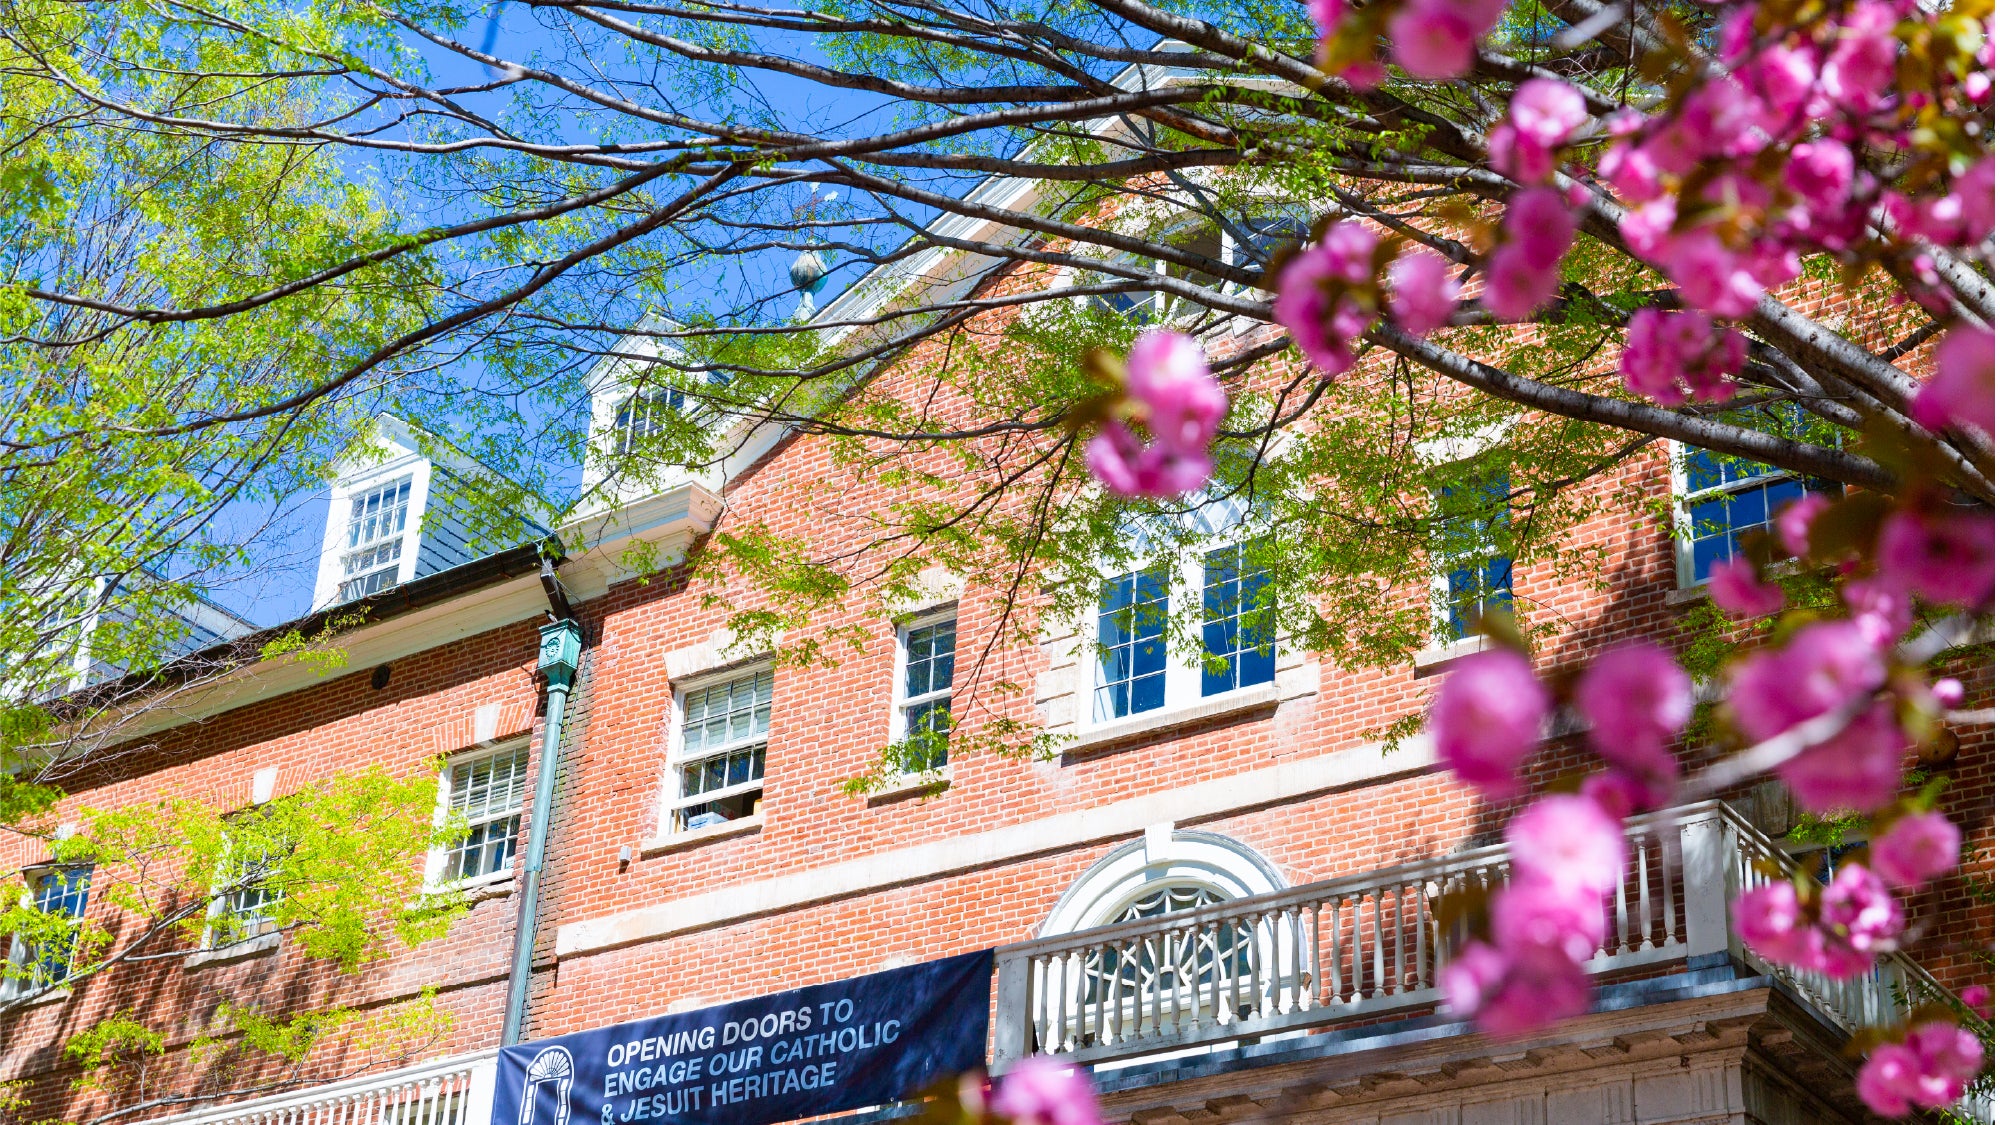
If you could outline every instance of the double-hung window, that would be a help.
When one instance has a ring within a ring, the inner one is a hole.
[[[38,993],[61,986],[69,978],[74,966],[76,936],[73,928],[66,928],[62,933],[33,942],[17,937],[10,952],[10,969],[0,987],[0,997],[10,998]],[[57,925],[72,927],[82,917],[87,906],[93,868],[86,866],[46,867],[29,872],[25,904]]]
[[[441,800],[445,813],[462,818],[469,829],[467,837],[444,853],[435,882],[443,884],[496,880],[512,874],[524,803],[529,752],[526,742],[450,763],[443,774]]]
[[[412,478],[406,476],[351,498],[350,520],[341,562],[342,577],[338,598],[345,603],[396,586],[403,556]]]
[[[752,816],[760,811],[773,690],[773,672],[769,667],[702,681],[676,693],[680,724],[673,766],[675,791],[668,820],[672,831],[710,827]]]
[[[927,616],[908,623],[898,630],[900,640],[896,708],[896,736],[910,751],[901,765],[909,773],[941,769],[948,761],[948,735],[952,727],[951,698],[955,666],[956,636],[955,610],[945,614]]]
[[[1267,544],[1259,539],[1209,549],[1181,568],[1161,564],[1103,579],[1095,621],[1096,658],[1090,722],[1103,723],[1274,681],[1276,665],[1276,617],[1268,568],[1260,557]],[[1199,609],[1200,651],[1185,658],[1169,643],[1167,621],[1184,607],[1190,615]]]
[[[247,834],[231,840],[226,849],[218,882],[218,895],[211,911],[205,946],[217,949],[275,932],[278,928],[277,911],[286,894],[277,873],[290,850],[279,841],[261,835],[249,839]]]
[[[1468,638],[1484,613],[1512,608],[1512,558],[1501,543],[1508,521],[1509,476],[1504,469],[1436,489],[1440,518],[1436,544],[1438,573],[1433,583],[1439,631],[1446,642]]]
[[[1742,554],[1742,536],[1754,530],[1769,530],[1783,508],[1812,492],[1838,492],[1839,484],[1813,478],[1804,479],[1773,467],[1684,446],[1677,455],[1678,531],[1680,585],[1691,586],[1707,581],[1716,566]]]
[[[1208,551],[1203,561],[1203,637],[1202,696],[1208,696],[1275,679],[1275,606],[1271,603],[1269,570],[1255,559],[1255,545],[1239,543]]]

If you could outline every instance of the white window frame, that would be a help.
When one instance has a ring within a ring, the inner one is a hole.
[[[67,993],[70,977],[75,971],[76,945],[72,942],[63,980],[50,985],[39,985],[33,976],[18,976],[11,973],[0,979],[0,999],[9,1001],[48,994]],[[21,873],[23,881],[18,900],[23,907],[32,907],[35,903],[37,882],[48,874],[81,868],[94,880],[94,865],[49,862],[27,867]],[[19,935],[12,935],[6,961],[11,970],[19,970],[32,954],[29,943]],[[70,917],[79,921],[88,910],[88,882],[84,912]]]
[[[769,728],[758,738],[718,748],[705,748],[697,757],[686,754],[685,733],[686,705],[688,694],[700,692],[731,681],[768,673],[773,676],[772,707],[775,720],[777,699],[774,664],[765,659],[704,673],[673,684],[666,775],[658,836],[663,839],[724,827],[745,827],[762,824],[761,794],[757,810],[724,825],[693,829],[681,826],[679,811],[686,807],[765,789],[766,777],[692,796],[681,793],[683,767],[693,761],[705,760],[763,743],[765,750],[765,774],[769,769]]]
[[[1688,445],[1672,440],[1668,445],[1671,493],[1673,505],[1673,546],[1677,589],[1705,588],[1710,579],[1695,579],[1693,551],[1696,534],[1692,516],[1692,507],[1708,498],[1764,486],[1785,479],[1797,480],[1808,495],[1812,491],[1798,473],[1781,469],[1691,492],[1687,486]]]
[[[507,754],[529,755],[530,741],[526,736],[456,754],[446,759],[440,772],[433,826],[441,828],[451,816],[452,776],[459,766]],[[463,889],[510,881],[519,873],[512,862],[501,870],[458,880],[444,879],[445,867],[454,849],[439,847],[429,850],[426,859],[425,884],[429,890]],[[516,814],[521,818],[521,828],[528,828],[531,812],[525,780],[529,770],[524,767],[524,781],[521,804],[515,810],[487,816],[477,823],[488,823]]]
[[[235,949],[262,941],[277,941],[282,933],[274,918],[264,918],[268,928],[238,935],[228,942],[218,944],[219,933],[218,920],[237,913],[227,903],[232,898],[248,888],[241,888],[225,892],[221,889],[229,879],[230,855],[235,846],[234,836],[226,833],[223,856],[218,866],[207,912],[208,923],[204,929],[200,945],[202,951],[211,952]],[[266,908],[284,899],[284,893],[281,889],[263,903]],[[254,809],[245,815],[257,815]]]
[[[953,604],[926,610],[898,621],[896,628],[896,653],[891,698],[890,742],[899,742],[909,736],[908,716],[911,708],[940,701],[951,702],[957,679],[957,632],[958,606]],[[949,622],[954,624],[953,684],[913,697],[907,694],[907,677],[910,637],[912,632]],[[938,770],[949,770],[948,760]]]
[[[1429,585],[1431,596],[1431,614],[1433,633],[1430,643],[1433,647],[1444,648],[1476,641],[1480,634],[1469,631],[1466,636],[1454,638],[1445,635],[1450,626],[1451,614],[1449,579],[1451,572],[1462,568],[1473,556],[1439,557],[1431,559],[1432,574]],[[1509,554],[1509,587],[1510,601],[1519,598],[1514,589],[1518,576],[1513,570],[1519,559]],[[1497,549],[1477,557],[1479,566],[1502,556]],[[1511,500],[1507,506],[1507,518],[1511,521]],[[1508,488],[1511,495],[1512,482],[1510,473]],[[1433,508],[1437,499],[1433,494]]]
[[[1202,656],[1197,635],[1195,652],[1166,640],[1164,706],[1122,715],[1098,716],[1098,694],[1102,684],[1102,655],[1098,647],[1098,625],[1101,613],[1103,582],[1150,568],[1150,564],[1126,569],[1100,565],[1091,598],[1078,629],[1080,689],[1078,699],[1077,730],[1083,733],[1203,707],[1222,706],[1258,693],[1274,691],[1278,671],[1288,650],[1282,630],[1274,639],[1272,679],[1202,696]],[[1259,534],[1242,535],[1231,532],[1188,552],[1190,556],[1169,567],[1166,614],[1169,619],[1186,616],[1191,620],[1202,612],[1207,553],[1257,539]]]
[[[375,484],[355,489],[340,501],[345,508],[346,519],[336,562],[338,570],[335,598],[340,605],[393,587],[404,581],[409,569],[404,557],[412,553],[408,535],[412,508],[419,507],[415,474],[407,471]],[[351,541],[358,530],[354,508],[381,494],[392,491],[403,492],[401,524],[395,531],[360,542]],[[349,594],[348,585],[393,570],[393,580],[378,590]],[[365,553],[378,555],[372,565],[360,570],[351,568],[351,560]],[[379,557],[380,552],[392,545],[396,548],[393,558],[386,560]]]

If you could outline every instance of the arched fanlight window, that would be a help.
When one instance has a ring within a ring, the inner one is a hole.
[[[1100,1043],[1108,1029],[1132,1026],[1146,1012],[1207,1010],[1209,1019],[1236,1019],[1238,1003],[1257,994],[1257,976],[1277,970],[1295,954],[1295,940],[1254,919],[1215,922],[1193,927],[1171,925],[1176,915],[1279,889],[1284,885],[1276,870],[1254,850],[1228,837],[1206,832],[1174,831],[1124,845],[1106,856],[1076,881],[1060,900],[1040,932],[1046,937],[1156,919],[1166,922],[1157,931],[1076,953],[1036,981],[1040,1034],[1046,1039],[1059,1037],[1068,1050]]]

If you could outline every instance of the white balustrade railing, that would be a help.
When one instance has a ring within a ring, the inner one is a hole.
[[[1488,893],[1507,883],[1510,864],[1503,844],[1446,857],[1004,947],[997,953],[995,1067],[1029,1054],[1049,1052],[1081,1063],[1127,1058],[1433,1008],[1438,1003],[1437,970],[1466,935],[1464,926],[1440,919],[1438,909],[1455,895]],[[1607,909],[1607,940],[1586,967],[1598,974],[1728,952],[1744,957],[1731,936],[1728,907],[1736,891],[1761,879],[1752,862],[1765,857],[1782,867],[1794,862],[1722,803],[1710,801],[1636,818],[1627,828],[1633,854]],[[1845,1029],[1887,1020],[1898,998],[1929,979],[1912,961],[1895,955],[1866,981],[1838,982],[1751,962],[1778,975]]]
[[[490,1050],[440,1059],[409,1067],[154,1119],[142,1125],[487,1125],[491,1110],[496,1051]]]

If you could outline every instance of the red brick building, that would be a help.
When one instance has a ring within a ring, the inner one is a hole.
[[[0,1018],[0,1079],[25,1080],[16,1120],[391,1120],[483,1125],[521,900],[518,872],[547,715],[537,628],[573,610],[582,652],[561,740],[525,1028],[538,1039],[996,946],[994,1060],[1049,1050],[1091,1063],[1115,1119],[1176,1125],[1281,1117],[1376,1122],[1860,1121],[1839,1048],[1904,973],[1963,985],[1985,971],[1951,949],[1992,945],[1992,729],[1965,731],[1949,805],[1975,853],[1971,885],[1944,890],[1928,944],[1861,988],[1776,974],[1729,938],[1726,900],[1789,825],[1770,790],[1680,811],[1646,835],[1599,963],[1606,986],[1594,1014],[1541,1039],[1495,1045],[1435,1011],[1439,895],[1504,873],[1495,809],[1440,772],[1421,736],[1385,749],[1374,732],[1421,707],[1438,674],[1479,641],[1444,643],[1392,671],[1347,671],[1286,644],[1224,643],[1225,676],[1151,642],[1113,612],[1146,599],[1220,607],[1238,639],[1256,634],[1246,573],[1228,569],[1232,514],[1219,514],[1214,552],[1175,573],[1107,575],[1096,620],[1039,620],[1040,644],[1002,646],[985,677],[1030,688],[977,702],[1065,740],[1052,761],[961,754],[906,786],[862,798],[841,789],[936,707],[969,708],[962,661],[992,638],[1005,594],[936,570],[916,598],[857,587],[819,627],[849,626],[861,643],[833,666],[785,664],[730,634],[686,565],[720,533],[756,524],[826,542],[854,533],[820,489],[835,470],[825,440],[745,423],[721,465],[618,488],[620,507],[569,522],[553,595],[534,546],[473,558],[445,521],[421,519],[449,479],[407,445],[343,477],[330,523],[319,603],[366,601],[371,620],[343,637],[345,672],[270,660],[203,688],[68,799],[73,806],[124,807],[179,793],[247,807],[367,761],[407,774],[444,759],[440,801],[474,825],[465,846],[429,858],[431,878],[473,885],[477,901],[444,938],[347,976],[313,963],[274,932],[18,996]],[[1575,530],[1606,552],[1602,586],[1522,565],[1501,584],[1566,624],[1552,651],[1566,660],[1631,632],[1670,636],[1718,542],[1664,533],[1635,506],[1649,497],[1687,511],[1729,494],[1737,530],[1800,486],[1778,475],[1733,480],[1661,450],[1592,485],[1621,500]],[[220,1003],[389,1010],[428,989],[450,1028],[412,1048],[332,1042],[298,1064],[287,1090],[253,1098],[256,1079],[206,1073],[190,1053]],[[166,1037],[155,1094],[72,1088],[64,1042],[114,1013],[129,1013]],[[601,432],[643,423],[612,363],[596,394]],[[1538,768],[1550,775],[1585,761],[1574,737],[1558,732]],[[0,866],[38,872],[32,841],[0,841]],[[1991,699],[1990,661],[1969,671],[1975,700]],[[659,568],[632,574],[635,543]],[[850,512],[884,499],[849,490]]]

